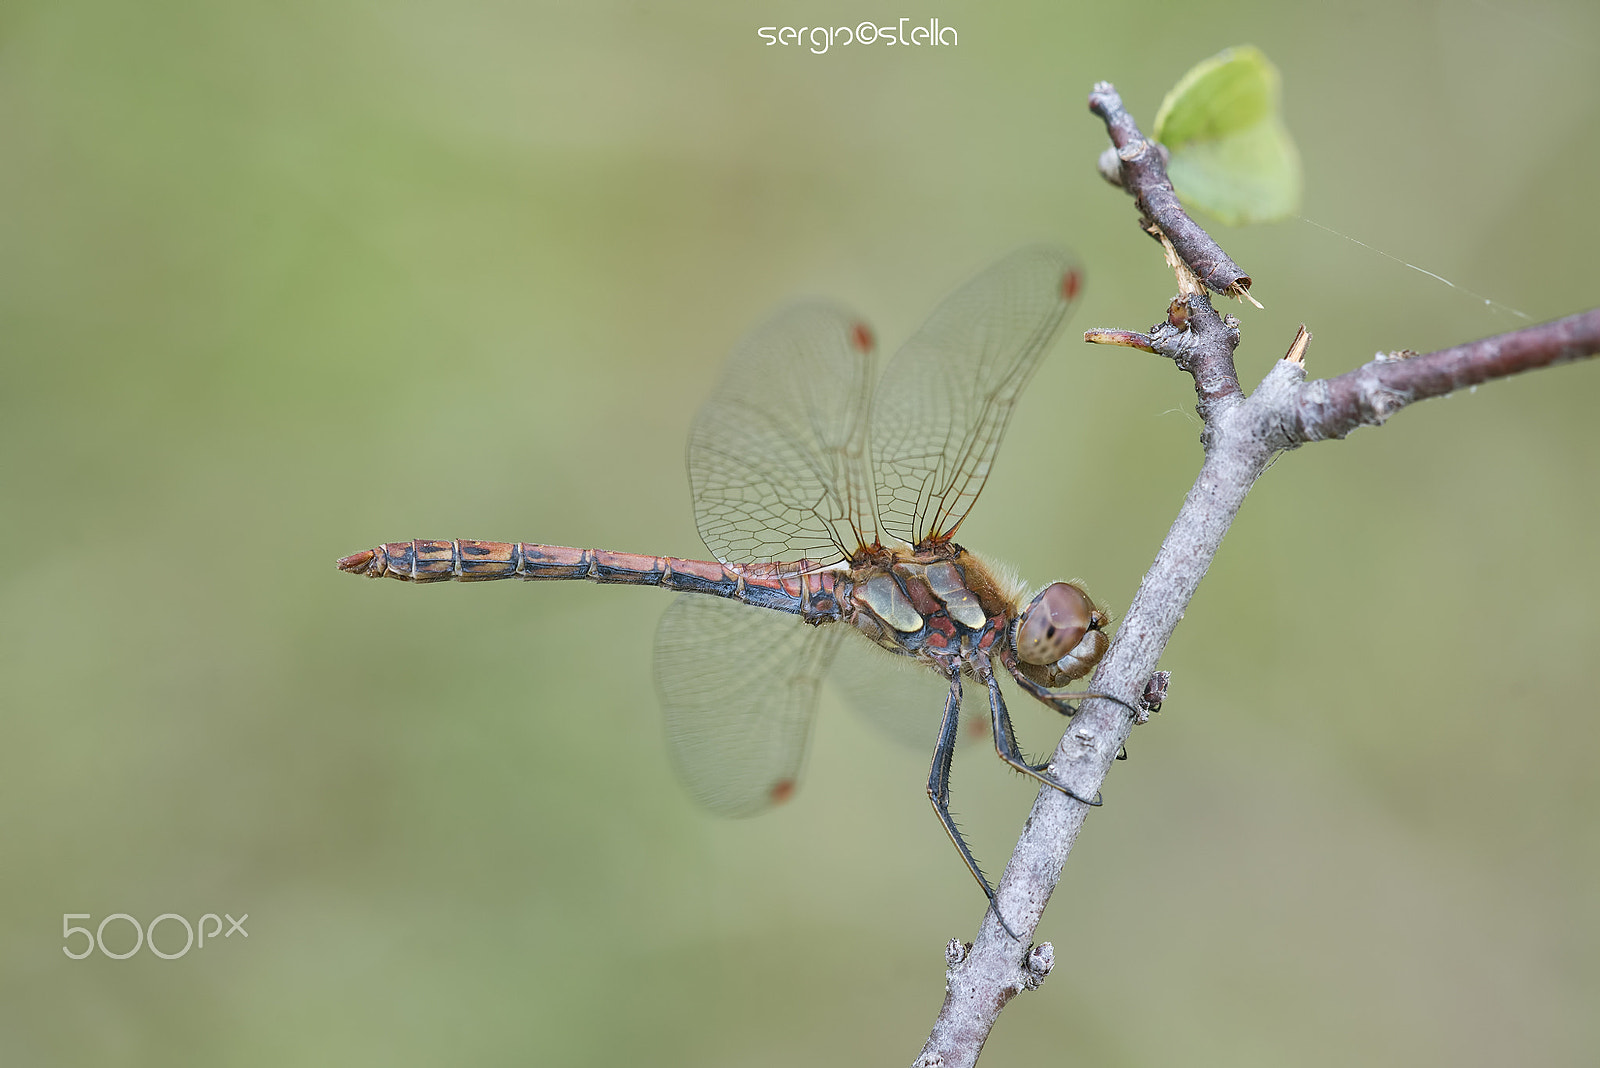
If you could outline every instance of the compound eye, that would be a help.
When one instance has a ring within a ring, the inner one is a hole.
[[[1036,596],[1021,615],[1015,638],[1016,653],[1023,662],[1034,665],[1053,664],[1075,648],[1090,628],[1097,614],[1092,603],[1084,592],[1070,583],[1056,582],[1048,586]]]

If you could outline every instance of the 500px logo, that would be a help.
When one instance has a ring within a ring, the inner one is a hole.
[[[63,942],[81,933],[87,941],[81,952],[74,952],[68,944],[61,949],[68,958],[79,960],[89,957],[97,947],[104,956],[117,960],[130,958],[143,946],[162,959],[170,960],[184,957],[196,943],[196,928],[184,917],[172,912],[155,917],[145,929],[129,914],[118,913],[105,916],[93,932],[86,927],[72,925],[71,921],[78,919],[92,920],[91,914],[63,914]],[[164,921],[171,921],[183,926],[186,936],[183,947],[175,952],[165,952],[155,944],[156,929]],[[131,948],[120,953],[106,947],[104,934],[107,925],[115,920],[125,921],[132,927],[134,940]],[[200,918],[198,925],[198,947],[204,949],[208,936],[214,940],[222,930],[222,917],[208,912]],[[244,913],[237,920],[224,912],[230,926],[222,937],[227,938],[237,932],[245,938],[250,937],[243,924],[250,914]],[[206,932],[207,921],[212,921],[213,929]]]
[[[756,32],[769,46],[809,44],[811,53],[823,54],[836,44],[842,47],[855,43],[867,45],[878,43],[890,46],[957,45],[957,32],[953,26],[941,26],[937,18],[930,19],[928,24],[908,27],[909,18],[901,17],[895,25],[878,25],[865,20],[853,27],[762,27]]]

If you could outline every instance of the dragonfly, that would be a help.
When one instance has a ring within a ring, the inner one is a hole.
[[[1046,706],[1069,717],[1075,710],[1061,689],[1090,672],[1107,650],[1109,618],[1077,583],[1056,580],[1031,595],[1006,569],[987,562],[954,540],[983,488],[1017,401],[1078,301],[1084,274],[1069,252],[1035,246],[1010,254],[948,297],[877,375],[873,331],[850,311],[830,303],[805,303],[784,310],[740,341],[691,426],[687,464],[698,531],[714,560],[706,561],[519,542],[424,540],[383,544],[338,560],[340,570],[403,581],[574,580],[654,586],[679,592],[658,625],[654,668],[673,763],[690,793],[711,811],[750,816],[790,799],[797,788],[822,684],[843,640],[861,641],[918,663],[944,684],[944,705],[926,788],[932,808],[992,907],[996,894],[950,813],[950,773],[961,721],[964,679],[985,696],[997,755],[1011,768],[1090,805],[1021,751],[999,683],[1002,673]]]

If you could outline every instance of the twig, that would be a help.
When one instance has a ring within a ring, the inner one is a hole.
[[[1164,157],[1158,145],[1144,138],[1136,123],[1124,109],[1119,95],[1109,81],[1096,83],[1089,97],[1089,109],[1104,120],[1121,166],[1120,185],[1133,195],[1142,213],[1166,235],[1184,262],[1209,289],[1225,296],[1240,298],[1245,297],[1253,281],[1183,209],[1166,173]]]
[[[1361,425],[1379,426],[1393,413],[1415,401],[1443,395],[1493,379],[1591,356],[1600,342],[1600,308],[1539,325],[1423,355],[1404,353],[1381,356],[1357,369],[1333,379],[1308,383],[1300,390],[1292,414],[1292,433],[1298,443],[1343,437]]]
[[[1132,346],[1169,357],[1195,379],[1205,453],[1201,469],[1088,689],[1122,696],[1135,703],[1251,486],[1277,455],[1304,443],[1342,437],[1360,425],[1378,425],[1408,403],[1481,382],[1600,353],[1600,309],[1425,355],[1398,354],[1381,357],[1336,379],[1307,382],[1304,357],[1311,335],[1303,329],[1250,395],[1243,394],[1231,355],[1240,338],[1236,319],[1219,316],[1202,293],[1173,300],[1166,320],[1144,335],[1129,331],[1089,331],[1086,341]],[[1045,944],[1031,949],[1011,939],[990,910],[970,948],[953,941],[947,953],[947,996],[916,1066],[965,1066],[974,1064],[1000,1012],[1013,996],[1042,982]],[[1031,937],[1090,808],[1047,786],[1039,794],[996,891],[995,906],[1024,940]],[[1049,773],[1081,797],[1093,797],[1135,723],[1126,708],[1108,699],[1086,700],[1053,754]],[[1109,84],[1100,83],[1090,101],[1119,145],[1140,137]],[[1066,906],[1065,927],[1094,922],[1072,901]],[[1208,247],[1215,243],[1184,216]],[[1187,263],[1206,276],[1173,237]],[[1128,183],[1147,213],[1149,200]]]

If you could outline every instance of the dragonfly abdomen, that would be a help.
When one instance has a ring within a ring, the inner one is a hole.
[[[456,539],[389,543],[338,560],[340,570],[409,582],[523,580],[586,580],[602,583],[646,585],[736,599],[755,606],[799,614],[814,623],[839,617],[834,592],[835,572],[818,570],[811,561],[726,565],[713,562],[530,543],[506,543]]]

